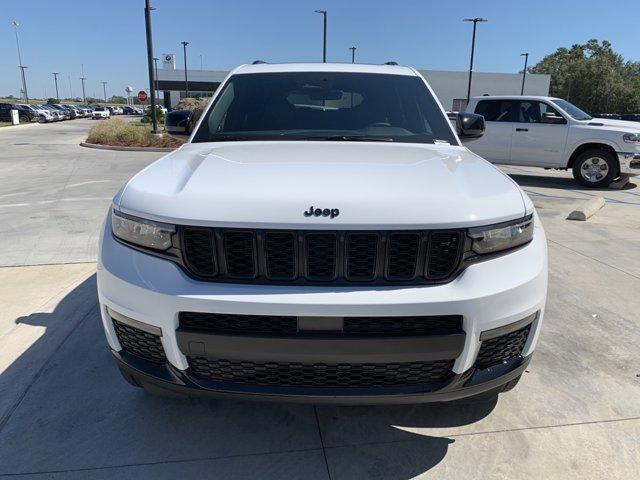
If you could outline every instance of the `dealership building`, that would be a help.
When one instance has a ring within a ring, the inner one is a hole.
[[[468,80],[468,72],[453,71],[419,70],[429,83],[445,109],[449,111],[459,111],[465,108]],[[472,81],[471,96],[487,95],[520,95],[522,82],[522,74],[500,73],[474,72]],[[181,98],[185,97],[185,71],[176,67],[176,59],[174,54],[162,54],[162,68],[158,69],[157,76],[158,90],[163,92],[164,104],[167,108],[175,106]],[[211,96],[229,72],[213,70],[187,70],[187,76],[189,91],[189,97],[206,97]],[[527,74],[525,84],[525,95],[548,95],[550,83],[550,75],[542,74]]]

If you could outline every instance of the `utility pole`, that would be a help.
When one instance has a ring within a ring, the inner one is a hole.
[[[86,78],[84,75],[80,78],[82,85],[83,99],[83,103],[86,104],[86,99],[85,82]]]
[[[151,18],[150,16],[152,8],[150,4],[150,0],[145,0],[145,21],[147,50],[147,58],[150,92],[152,123],[152,134],[159,134],[158,129],[156,113],[156,101],[154,85],[155,85],[155,72],[153,66],[153,59],[154,57],[153,52],[152,35]]]
[[[199,55],[200,59],[200,69],[202,72],[203,68],[203,58],[202,54]]]
[[[527,70],[527,66],[529,53],[521,53],[520,55],[525,57],[525,60],[523,74],[521,90],[521,96],[524,95],[525,82]]]
[[[351,50],[352,54],[352,59],[351,63],[355,63],[355,52],[357,48],[358,47],[353,46],[348,49]]]
[[[105,104],[107,103],[106,86],[107,82],[106,81],[102,81],[103,89],[104,98]]]
[[[183,41],[180,43],[183,45],[184,63],[185,85],[185,98],[188,98],[189,96],[188,80],[187,75],[187,57],[186,48],[188,44],[189,46],[189,42]]]
[[[24,93],[25,99],[27,104],[29,104],[28,92],[27,89],[25,73],[24,71],[27,67],[22,64],[21,54],[19,42],[18,29],[20,25],[17,21],[12,21],[12,26],[14,27],[14,31],[15,35],[17,48],[19,63],[18,67],[19,67],[21,74],[22,85],[22,89]]]
[[[73,95],[72,86],[70,75],[68,75],[68,79],[70,95],[70,99],[74,100],[73,99]]]
[[[327,59],[327,11],[325,10],[315,10],[315,14],[316,13],[323,15],[323,63],[326,63]]]
[[[53,72],[55,85],[56,93],[56,97],[59,104],[60,101],[58,89],[58,87],[57,76],[60,74],[57,72]]]
[[[471,54],[469,72],[468,79],[467,100],[467,104],[469,103],[470,97],[472,78],[473,66],[475,45],[476,31],[476,27],[478,22],[487,22],[487,20],[481,17],[476,17],[474,18],[467,18],[462,20],[465,22],[473,22],[473,30],[472,39]]]

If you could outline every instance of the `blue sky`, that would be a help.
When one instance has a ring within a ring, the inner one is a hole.
[[[226,69],[258,59],[270,61],[321,61],[322,20],[314,9],[329,10],[328,61],[350,61],[349,46],[357,46],[357,61],[369,63],[381,63],[388,60],[427,69],[464,70],[468,68],[471,25],[461,21],[463,17],[484,16],[490,21],[478,27],[475,69],[479,71],[516,72],[522,67],[521,51],[529,51],[531,65],[560,46],[567,46],[594,38],[610,40],[616,50],[630,60],[640,60],[637,29],[637,0],[617,0],[606,4],[599,0],[539,0],[525,8],[523,2],[500,0],[485,1],[379,0],[253,0],[219,1],[207,0],[153,0],[154,54],[175,53],[182,64],[181,40],[188,40],[189,68],[200,68],[199,54],[203,54],[204,69]],[[69,75],[74,96],[81,93],[80,79],[82,63],[87,79],[87,95],[102,97],[102,81],[107,81],[107,95],[123,94],[125,85],[132,85],[135,90],[147,87],[143,0],[3,0],[0,12],[0,95],[19,95],[20,82],[12,20],[18,20],[23,62],[27,67],[29,96],[55,95],[52,71],[60,72],[59,82],[61,96],[69,96]]]

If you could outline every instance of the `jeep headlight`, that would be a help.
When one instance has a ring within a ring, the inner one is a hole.
[[[513,221],[481,227],[469,228],[468,233],[473,240],[472,249],[476,254],[488,254],[510,249],[527,243],[532,240],[534,223],[532,215]]]
[[[112,231],[115,236],[125,242],[140,246],[146,248],[157,250],[167,250],[172,244],[171,237],[175,232],[175,226],[163,223],[156,222],[124,214],[114,210],[112,213]]]
[[[630,143],[640,143],[640,134],[636,133],[628,133],[623,135],[623,138],[625,142]]]

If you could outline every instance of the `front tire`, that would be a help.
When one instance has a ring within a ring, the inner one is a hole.
[[[580,154],[576,159],[573,165],[573,176],[577,183],[583,186],[594,188],[605,187],[612,183],[614,179],[618,176],[619,170],[618,163],[613,154],[605,150],[599,149],[590,149]]]

